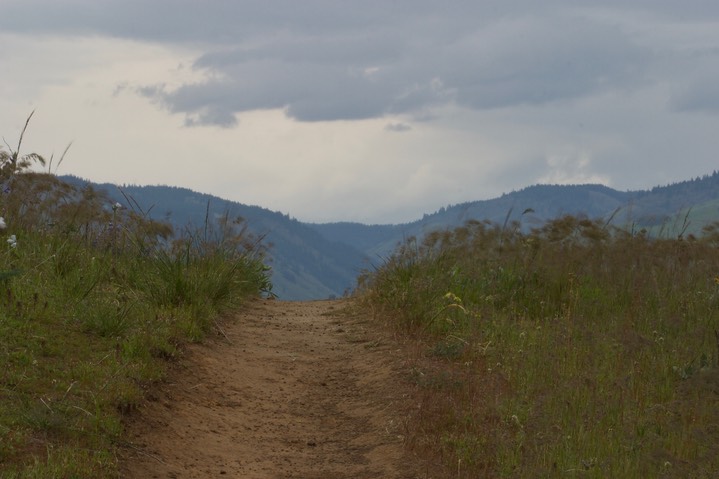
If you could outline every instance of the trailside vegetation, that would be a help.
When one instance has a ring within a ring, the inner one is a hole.
[[[0,148],[0,383],[0,474],[1,478],[117,477],[118,449],[127,446],[123,439],[123,418],[143,401],[146,389],[164,376],[167,360],[178,355],[183,344],[200,339],[217,324],[218,316],[241,305],[248,298],[272,291],[260,241],[247,233],[244,222],[226,216],[215,222],[208,218],[204,228],[174,232],[168,224],[152,220],[129,195],[123,203],[112,201],[91,187],[75,187],[50,174],[36,171],[51,164],[38,154],[21,155],[22,134],[16,148]]]
[[[719,222],[705,227],[703,237],[649,238],[645,231],[629,232],[608,226],[608,222],[565,215],[525,234],[518,222],[501,225],[473,220],[456,229],[429,234],[421,241],[409,239],[380,267],[362,277],[358,294],[365,307],[381,317],[390,318],[397,328],[417,336],[425,344],[424,357],[409,374],[418,387],[420,408],[408,426],[407,441],[417,452],[442,462],[451,477],[583,477],[588,478],[713,477],[719,469]]]

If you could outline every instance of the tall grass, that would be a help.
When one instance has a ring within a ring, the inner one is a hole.
[[[443,373],[457,379],[429,389],[427,377],[439,377],[437,371],[416,371],[426,398],[412,442],[441,457],[458,477],[712,477],[719,469],[719,254],[716,242],[716,227],[708,227],[706,239],[654,239],[609,228],[604,222],[565,216],[529,234],[521,234],[518,223],[503,226],[473,221],[456,230],[433,233],[420,242],[410,239],[382,267],[362,279],[361,295],[365,305],[377,313],[395,318],[397,325],[428,340],[427,355],[441,361]]]
[[[177,236],[168,225],[151,220],[131,202],[115,205],[105,195],[88,187],[79,190],[51,175],[33,171],[46,162],[40,155],[21,155],[18,150],[0,150],[0,225],[2,237],[0,244],[0,454],[0,478],[116,477],[118,449],[123,446],[123,420],[143,399],[147,387],[163,377],[166,360],[177,355],[183,343],[201,338],[214,324],[220,314],[241,304],[246,299],[271,290],[260,243],[247,232],[242,222],[221,221],[215,226],[209,221],[202,236],[189,230]]]

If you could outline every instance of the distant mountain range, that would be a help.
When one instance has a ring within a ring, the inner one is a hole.
[[[106,191],[113,200],[126,204],[124,193],[135,201],[155,219],[170,221],[176,229],[204,226],[207,211],[212,219],[227,213],[244,218],[255,235],[264,236],[266,244],[271,245],[268,255],[273,272],[274,291],[280,299],[293,300],[319,299],[342,295],[354,287],[358,274],[389,256],[399,243],[410,236],[421,237],[429,231],[457,227],[471,219],[486,220],[501,224],[507,221],[519,221],[525,231],[540,226],[548,220],[567,214],[609,219],[616,225],[636,230],[644,228],[653,236],[675,236],[681,232],[698,234],[705,225],[719,220],[719,173],[647,190],[623,192],[601,185],[536,185],[489,200],[476,201],[445,207],[414,222],[395,225],[370,225],[346,222],[320,224],[304,223],[284,214],[256,206],[250,206],[182,188],[167,186],[120,186],[109,184],[93,184],[95,188]],[[63,180],[76,184],[92,184],[80,178],[65,176]]]

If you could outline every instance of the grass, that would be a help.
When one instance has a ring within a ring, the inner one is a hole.
[[[599,222],[564,216],[529,234],[521,234],[518,226],[471,222],[456,230],[431,234],[422,242],[410,239],[382,267],[363,278],[359,292],[367,309],[394,319],[398,328],[420,336],[426,343],[426,362],[412,374],[424,398],[409,440],[412,446],[443,461],[453,477],[711,477],[719,468],[719,258],[715,228],[708,227],[704,239],[650,239],[643,233],[632,235]]]
[[[19,156],[20,140],[17,151],[0,150],[0,211],[3,240],[0,244],[0,442],[0,478],[117,477],[117,450],[123,446],[123,419],[144,400],[145,390],[163,377],[168,360],[178,355],[184,343],[201,339],[221,314],[242,304],[245,299],[271,290],[260,244],[248,234],[242,222],[225,219],[198,232],[189,230],[177,235],[167,225],[150,220],[129,200],[126,205],[115,204],[91,188],[77,189],[48,174],[33,172],[32,167],[46,163],[40,155]]]

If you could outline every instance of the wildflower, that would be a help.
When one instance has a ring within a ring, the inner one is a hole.
[[[522,427],[522,425],[517,415],[512,415],[510,419],[511,419],[511,422],[521,429]]]
[[[460,298],[453,293],[451,292],[449,292],[444,295],[444,298],[449,300],[455,303],[459,303],[458,304],[462,303],[462,302],[461,298]]]
[[[112,205],[112,209],[113,211],[117,211],[117,210],[122,208],[122,204],[118,202],[117,202]]]
[[[4,218],[2,217],[0,217],[0,230],[5,230],[7,227],[7,225]]]
[[[7,239],[7,242],[11,248],[16,248],[17,246],[17,241],[15,233]]]

